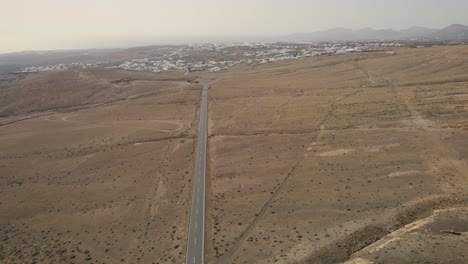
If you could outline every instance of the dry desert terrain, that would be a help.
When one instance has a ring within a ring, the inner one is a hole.
[[[211,263],[337,263],[356,257],[367,263],[420,263],[426,261],[438,263],[462,263],[468,259],[466,249],[468,225],[467,209],[468,151],[468,47],[462,46],[421,49],[399,49],[395,56],[377,53],[307,59],[255,67],[232,78],[216,84],[210,91],[210,123],[209,160],[210,190],[208,255]],[[401,240],[412,245],[386,246],[370,252],[358,252],[363,247],[417,220],[431,216],[435,210],[454,210],[459,208],[457,220],[443,219],[447,215],[441,213],[437,219],[442,223],[429,230],[412,228]],[[455,235],[446,230],[457,230]]]
[[[201,89],[200,83],[217,79],[210,87],[208,98],[209,120],[205,260],[210,263],[463,263],[467,261],[468,223],[468,46],[443,46],[421,49],[398,48],[395,55],[377,52],[299,59],[260,65],[240,65],[224,73],[137,73],[120,70],[88,69],[34,74],[0,89],[0,263],[184,263]]]
[[[18,115],[5,119],[0,129],[0,226],[1,230],[0,259],[4,263],[181,263],[184,256],[184,249],[195,142],[193,124],[198,111],[200,87],[190,84],[184,77],[150,76],[135,73],[97,69],[88,71],[57,72],[34,75],[16,83],[2,100],[13,98],[10,104],[4,104],[3,111],[17,111]],[[52,109],[44,113],[43,108]]]

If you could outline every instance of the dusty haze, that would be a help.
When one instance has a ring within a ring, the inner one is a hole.
[[[468,24],[468,18],[465,11],[468,10],[468,2],[460,0],[371,1],[367,0],[333,1],[314,0],[274,1],[263,0],[253,1],[242,0],[229,2],[225,1],[205,0],[195,1],[181,0],[173,1],[129,0],[73,1],[47,0],[40,1],[24,0],[3,2],[0,18],[0,32],[2,39],[0,46],[0,53],[24,50],[120,47],[138,45],[187,42],[210,38],[231,40],[240,35],[239,40],[250,40],[255,36],[267,37],[298,32],[319,30],[337,27],[359,28],[371,26],[377,28],[403,28],[416,25],[439,28],[454,23]]]

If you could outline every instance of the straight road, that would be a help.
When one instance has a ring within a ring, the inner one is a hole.
[[[202,91],[199,128],[198,133],[198,142],[196,152],[195,172],[193,182],[189,228],[186,257],[186,264],[204,264],[204,251],[205,205],[205,188],[206,166],[207,131],[207,100],[208,84],[204,84]]]
[[[195,171],[193,179],[189,228],[186,257],[185,264],[204,264],[204,249],[205,217],[205,189],[206,167],[207,132],[208,108],[207,96],[208,94],[208,87],[217,82],[231,77],[251,68],[255,64],[253,64],[248,67],[220,78],[207,82],[203,84],[201,103],[199,127],[198,132],[198,140],[196,152]]]

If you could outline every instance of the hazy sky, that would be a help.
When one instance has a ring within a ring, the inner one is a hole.
[[[468,24],[468,0],[245,0],[84,0],[0,0],[0,53],[22,50],[58,49],[102,47],[117,47],[144,42],[145,37],[159,37],[164,40],[169,37],[200,36],[236,36],[259,35],[266,36],[287,34],[296,32],[313,31],[336,27],[359,28],[365,27],[401,29],[415,25],[440,28],[455,23]]]

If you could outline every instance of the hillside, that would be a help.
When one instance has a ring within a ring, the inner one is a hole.
[[[464,39],[468,39],[468,26],[458,24],[454,24],[436,32],[431,35],[433,39],[442,40],[453,40]]]
[[[111,69],[88,69],[84,70],[77,70],[45,72],[30,75],[26,78],[17,81],[0,90],[0,116],[16,115],[48,110],[60,110],[66,108],[81,106],[92,104],[100,104],[111,101],[119,100],[141,94],[152,92],[186,83],[193,78],[189,77],[182,77],[169,74],[157,74]]]

